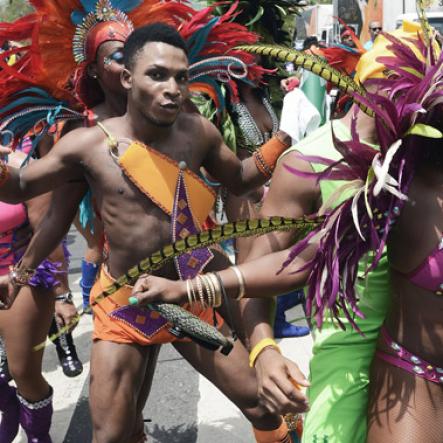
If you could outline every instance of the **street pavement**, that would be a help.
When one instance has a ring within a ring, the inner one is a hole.
[[[201,376],[169,345],[164,345],[161,350],[150,396],[144,411],[144,417],[148,421],[146,426],[149,436],[149,443],[254,443],[254,439],[250,425],[237,408],[207,380]],[[84,316],[74,332],[75,342],[79,356],[84,366],[83,374],[75,378],[66,378],[59,365],[54,345],[50,344],[46,348],[43,365],[44,375],[54,390],[54,413],[51,434],[54,443],[89,443],[91,439],[91,424],[88,405],[88,386],[92,322],[91,316]],[[79,287],[81,268],[81,259],[84,249],[83,239],[72,229],[68,236],[68,244],[71,255],[70,282],[76,305],[81,306],[81,295]],[[285,356],[294,360],[307,376],[312,344],[311,336],[301,338],[280,340],[279,344]],[[299,306],[288,312],[288,319],[302,318],[303,312]],[[22,430],[13,443],[27,443]]]

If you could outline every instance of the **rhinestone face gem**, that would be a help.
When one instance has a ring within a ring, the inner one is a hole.
[[[414,356],[411,356],[410,361],[411,359],[411,362],[417,365],[421,363],[421,361],[418,357]]]
[[[436,368],[436,370],[439,374],[443,374],[443,368]]]
[[[395,351],[399,352],[401,349],[400,345],[396,344],[398,343],[393,342],[391,345],[391,348]]]
[[[414,366],[413,369],[414,372],[418,374],[423,374],[425,371],[419,366]]]

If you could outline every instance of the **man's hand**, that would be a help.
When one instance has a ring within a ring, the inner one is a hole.
[[[129,302],[132,305],[146,305],[155,302],[159,302],[173,304],[183,304],[187,299],[186,282],[180,280],[176,281],[150,275],[144,275],[139,278],[133,289]]]
[[[0,310],[5,310],[10,308],[18,294],[20,288],[11,284],[10,280],[9,275],[0,276]]]
[[[284,357],[275,349],[269,347],[262,352],[257,358],[255,367],[257,372],[258,384],[258,394],[262,405],[272,413],[283,415],[290,413],[296,414],[306,412],[309,407],[307,398],[302,392],[300,388],[309,386],[309,382],[304,376],[296,364]]]
[[[77,315],[77,309],[73,303],[67,303],[63,301],[55,301],[55,319],[59,327],[62,327],[72,323],[74,319]],[[76,327],[77,323],[75,322],[74,326],[69,330],[72,331]]]

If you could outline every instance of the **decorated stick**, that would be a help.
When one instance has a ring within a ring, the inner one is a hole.
[[[323,221],[323,217],[294,219],[282,217],[272,217],[267,219],[246,220],[220,225],[215,228],[192,235],[164,247],[140,262],[103,291],[90,306],[81,312],[67,325],[60,329],[58,333],[48,338],[53,341],[73,327],[84,315],[91,312],[92,308],[124,286],[133,283],[143,274],[158,270],[175,258],[183,254],[202,247],[206,247],[233,238],[261,235],[276,231],[296,230],[298,239],[302,238]],[[225,339],[215,328],[203,322],[192,314],[179,306],[160,303],[148,305],[148,308],[159,312],[164,318],[172,323],[179,321],[181,325],[177,325],[180,330],[191,337],[202,332],[201,336],[196,336],[196,338],[210,343],[216,341],[224,350],[229,346]],[[34,350],[39,350],[46,346],[44,342],[36,346]],[[191,329],[186,327],[191,325]]]

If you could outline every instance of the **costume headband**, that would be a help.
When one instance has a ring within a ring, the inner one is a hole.
[[[79,64],[84,62],[90,63],[95,60],[97,50],[101,44],[110,41],[116,41],[125,42],[128,37],[134,28],[132,23],[126,15],[121,11],[112,7],[109,0],[99,0],[96,4],[95,9],[83,18],[80,24],[77,24],[73,40],[73,52],[75,61]],[[75,23],[76,17],[73,12],[72,18]]]

